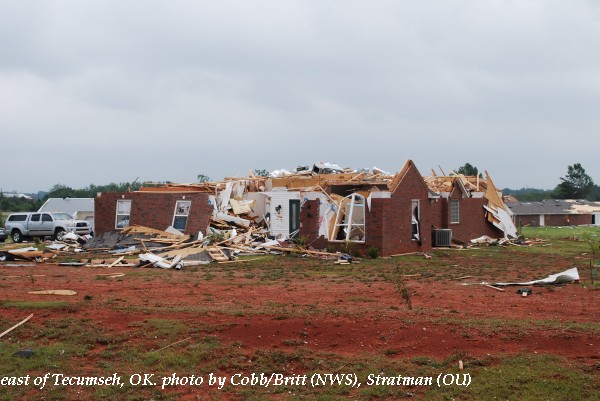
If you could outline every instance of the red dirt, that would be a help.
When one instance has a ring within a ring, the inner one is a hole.
[[[220,271],[210,280],[204,279],[202,268],[197,272],[155,270],[150,276],[130,274],[139,270],[130,268],[102,269],[37,265],[33,267],[0,267],[1,300],[57,300],[69,302],[75,307],[55,310],[31,310],[35,315],[30,324],[42,324],[47,319],[63,316],[89,319],[106,330],[118,333],[133,331],[132,324],[152,317],[181,320],[188,327],[210,324],[220,326],[213,334],[223,343],[240,342],[250,356],[257,350],[292,350],[299,346],[314,350],[349,355],[374,353],[381,354],[392,349],[398,359],[420,356],[442,359],[458,353],[476,357],[511,355],[521,353],[545,353],[562,356],[586,364],[598,364],[598,330],[576,330],[572,323],[597,323],[600,315],[599,291],[576,284],[550,288],[534,287],[532,296],[521,297],[512,286],[501,292],[481,285],[462,286],[457,281],[415,277],[407,278],[404,283],[409,290],[412,307],[410,311],[394,285],[380,279],[367,282],[337,277],[263,281],[237,273],[233,276]],[[31,312],[16,308],[0,308],[0,317],[16,323]],[[35,289],[71,289],[78,292],[76,296],[32,295],[26,292]],[[207,308],[209,313],[201,314],[180,310],[200,306]],[[106,272],[127,274],[121,278],[97,279]],[[157,312],[150,315],[129,306],[148,306]],[[130,343],[149,342],[145,339],[129,338]],[[104,347],[98,344],[91,355],[99,353]],[[514,323],[526,319],[520,326]],[[115,310],[106,305],[117,305]]]

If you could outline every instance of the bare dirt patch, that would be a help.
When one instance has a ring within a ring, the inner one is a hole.
[[[215,335],[226,342],[239,342],[249,349],[286,349],[300,347],[345,354],[376,353],[394,349],[396,357],[428,356],[432,358],[445,358],[457,352],[476,355],[530,352],[549,353],[591,362],[597,361],[598,355],[594,344],[600,343],[598,330],[584,330],[579,328],[595,323],[600,315],[599,290],[579,284],[572,284],[556,287],[533,287],[533,294],[527,297],[516,294],[517,287],[509,287],[503,292],[479,285],[462,286],[460,281],[430,277],[408,277],[401,280],[410,293],[411,310],[395,284],[381,276],[318,274],[301,277],[302,260],[284,260],[289,270],[286,277],[265,279],[261,268],[235,272],[235,267],[210,267],[193,272],[160,270],[111,269],[111,273],[125,273],[121,278],[104,278],[105,269],[37,265],[33,267],[1,267],[3,300],[67,302],[71,307],[37,313],[35,319],[40,325],[46,319],[63,315],[90,320],[110,331],[122,333],[132,328],[132,323],[154,317],[177,320],[189,327],[219,326]],[[76,296],[34,295],[27,292],[40,289],[65,289],[77,291]],[[20,309],[3,307],[0,312],[3,319],[15,321],[25,313]],[[480,276],[461,281],[478,282]]]

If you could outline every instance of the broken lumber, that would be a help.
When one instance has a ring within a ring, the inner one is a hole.
[[[121,262],[124,258],[124,256],[121,256],[109,265],[106,267],[110,268],[114,267],[117,263]]]
[[[77,293],[76,291],[70,290],[65,290],[59,289],[57,290],[47,290],[33,291],[29,291],[28,294],[41,295],[76,295]]]
[[[408,252],[410,253],[406,253],[390,255],[390,257],[395,257],[404,256],[413,255],[422,254],[422,252]]]
[[[468,276],[464,276],[453,278],[451,279],[453,280],[460,280],[468,278],[469,278],[473,277],[470,275],[466,275]]]
[[[211,258],[212,259],[218,262],[222,262],[229,261],[229,259],[223,252],[219,247],[217,247],[211,246],[213,247],[208,247],[207,246],[206,251]]]
[[[33,314],[30,314],[30,315],[18,323],[1,333],[0,334],[0,338],[12,331],[18,327],[26,322],[33,317]]]
[[[304,253],[313,255],[317,255],[335,257],[339,256],[339,254],[326,252],[306,250],[306,249],[293,248],[289,248],[276,246],[271,246],[257,245],[259,246],[267,249],[278,250],[284,252],[300,253]]]
[[[253,261],[260,260],[265,258],[265,256],[261,257],[260,257],[249,259],[240,259],[234,260],[220,261],[216,262],[220,264],[237,263],[248,262]]]
[[[182,342],[188,340],[192,338],[193,337],[189,337],[182,340],[177,341],[168,345],[157,350],[151,351],[151,353],[157,352],[165,349]]]

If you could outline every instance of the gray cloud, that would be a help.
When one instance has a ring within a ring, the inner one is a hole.
[[[448,171],[467,162],[489,171],[499,187],[554,187],[565,174],[567,165],[581,162],[593,179],[600,183],[600,166],[597,160],[600,92],[600,8],[589,1],[556,2],[540,1],[505,2],[455,1],[220,1],[65,1],[0,1],[0,129],[3,139],[3,165],[0,184],[3,190],[36,191],[60,183],[74,187],[139,179],[191,182],[202,172],[215,179],[244,174],[252,168],[290,168],[320,160],[357,168],[377,166],[395,172],[411,157],[424,175],[439,164]]]

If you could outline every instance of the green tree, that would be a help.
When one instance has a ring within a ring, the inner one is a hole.
[[[210,177],[204,174],[200,174],[197,176],[198,182],[202,183],[204,182],[208,182],[210,181]]]
[[[47,195],[47,198],[62,198],[71,197],[71,198],[75,197],[75,191],[71,188],[67,186],[60,184],[55,184],[49,191]]]
[[[527,202],[534,202],[541,201],[545,199],[553,199],[553,190],[549,190],[532,188],[523,188],[515,190],[508,188],[504,188],[502,191],[503,195],[512,195],[520,201]]]
[[[474,166],[469,163],[465,163],[464,165],[458,168],[457,172],[458,174],[462,174],[466,176],[477,176],[482,177],[482,174],[478,171],[477,167]]]
[[[557,186],[554,191],[554,196],[559,199],[586,199],[591,195],[594,188],[594,184],[592,178],[586,174],[585,170],[579,162],[573,165],[569,165],[566,177],[560,177],[561,182]]]

